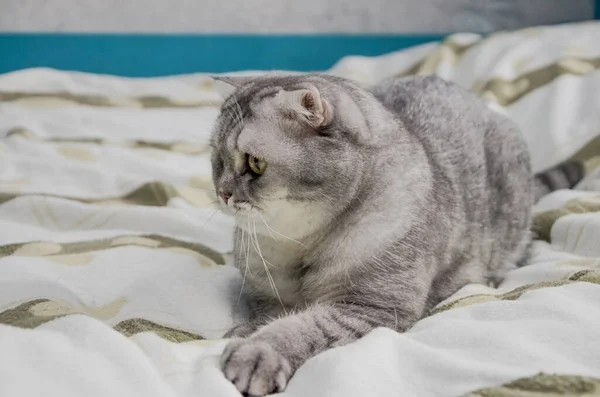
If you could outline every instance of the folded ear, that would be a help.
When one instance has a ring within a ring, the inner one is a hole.
[[[281,102],[282,109],[286,115],[306,124],[312,128],[323,127],[331,123],[333,116],[333,110],[331,105],[324,99],[315,87],[310,89],[303,89],[291,91],[282,91],[277,95]]]
[[[243,76],[211,76],[215,83],[215,90],[224,98],[226,98],[233,94],[239,88],[252,82],[255,77]]]
[[[256,77],[252,76],[212,76],[213,79],[219,81],[226,83],[235,87],[238,88],[251,83],[252,81],[256,79]]]

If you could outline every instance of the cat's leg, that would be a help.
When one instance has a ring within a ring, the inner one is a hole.
[[[266,394],[283,391],[288,381],[297,368],[311,357],[332,347],[346,344],[358,339],[376,327],[384,326],[402,331],[414,322],[414,316],[409,315],[402,309],[377,308],[347,304],[317,304],[300,313],[278,319],[263,327],[246,339],[234,339],[227,346],[221,358],[221,367],[226,377],[243,393],[254,396],[262,396]]]
[[[243,323],[236,325],[224,334],[224,338],[245,338],[251,335],[255,332],[260,328],[270,322],[270,318],[265,316],[261,317],[258,317]]]
[[[224,338],[244,338],[251,335],[253,333],[259,328],[267,323],[259,323],[252,321],[248,321],[235,326],[227,331],[223,337]]]
[[[251,316],[249,320],[235,326],[225,333],[224,338],[245,338],[251,335],[265,325],[273,321],[284,313],[284,310],[279,302],[263,299],[253,298],[250,311],[251,312]]]

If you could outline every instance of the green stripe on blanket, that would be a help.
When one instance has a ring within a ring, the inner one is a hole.
[[[425,57],[406,70],[396,73],[396,77],[404,77],[414,75],[429,75],[434,73],[443,62],[447,62],[451,64],[456,64],[468,50],[480,43],[481,41],[477,40],[468,44],[461,44],[454,41],[452,37],[450,37],[445,40],[429,54]]]
[[[564,216],[572,214],[580,214],[596,212],[600,212],[600,195],[594,195],[592,196],[584,197],[571,200],[561,207],[556,209],[545,211],[534,215],[532,230],[537,234],[537,238],[551,243],[551,235],[552,229],[557,220]]]
[[[532,71],[510,80],[501,78],[494,78],[483,84],[479,87],[474,87],[473,91],[477,94],[495,102],[503,106],[509,106],[528,94],[539,88],[549,84],[559,77],[565,75],[573,75],[580,76],[594,72],[600,68],[600,58],[594,58],[590,59],[577,57],[563,57],[555,63]]]
[[[129,246],[143,247],[149,249],[165,249],[194,256],[202,266],[208,267],[225,264],[224,256],[210,248],[199,243],[192,243],[154,234],[146,235],[129,235],[95,240],[64,243],[41,241],[19,243],[0,246],[0,258],[11,256],[44,257],[54,262],[72,265],[85,264],[83,254],[98,251]]]
[[[505,385],[483,389],[468,394],[463,397],[600,397],[600,379],[580,376],[569,375],[547,374],[541,373],[532,377],[524,378],[514,381]]]
[[[452,309],[469,306],[476,304],[497,301],[507,301],[519,299],[524,293],[548,287],[557,287],[570,284],[577,282],[587,282],[600,285],[600,271],[596,270],[582,270],[574,274],[563,280],[553,281],[548,281],[525,285],[517,288],[505,293],[496,295],[492,294],[481,294],[471,295],[451,302],[434,309],[427,315],[430,316]]]
[[[37,92],[0,92],[0,102],[9,102],[32,107],[54,107],[80,105],[99,107],[142,108],[187,108],[210,107],[219,107],[223,101],[219,100],[187,101],[189,102],[178,101],[162,96],[154,96],[114,97],[96,95],[76,94],[65,92],[51,92],[47,93]],[[208,80],[200,86],[203,90],[212,90],[212,80]]]
[[[196,334],[158,324],[149,320],[138,318],[122,321],[113,328],[124,335],[129,337],[142,332],[153,332],[162,338],[175,343],[180,343],[198,340],[203,340],[204,338]]]
[[[571,158],[573,160],[583,161],[587,163],[588,172],[600,166],[600,135],[586,144],[586,145],[574,154]]]
[[[206,181],[196,177],[191,183],[195,186],[176,186],[163,182],[148,182],[133,190],[121,196],[100,198],[82,198],[44,193],[38,193],[0,192],[0,204],[24,197],[51,197],[77,201],[82,203],[103,205],[118,206],[129,205],[163,207],[168,205],[168,203],[171,199],[180,198],[192,205],[201,208],[212,208],[217,202],[217,198],[212,189],[203,188],[197,186],[212,186],[211,180],[207,176]]]
[[[210,153],[210,146],[207,144],[202,144],[194,142],[181,141],[165,142],[138,140],[111,141],[103,138],[85,137],[40,137],[27,129],[18,127],[12,129],[7,133],[6,138],[20,138],[29,140],[59,144],[90,144],[99,145],[116,146],[134,149],[153,149],[188,155],[206,155]]]
[[[575,199],[568,201],[562,207],[534,214],[532,226],[532,230],[536,233],[538,239],[551,242],[551,234],[552,228],[557,220],[564,216],[572,214],[579,214],[600,212],[600,194]],[[585,174],[588,175],[600,167],[600,137],[597,137],[588,143],[576,153],[570,159],[584,162],[585,168]]]
[[[569,56],[564,56],[554,63],[526,73],[514,79],[493,78],[487,81],[478,82],[470,89],[476,94],[503,106],[509,106],[528,94],[539,88],[551,83],[562,75],[574,75],[579,76],[595,72],[600,68],[600,58],[588,58]],[[468,51],[482,43],[486,43],[486,39],[474,41],[468,44],[461,44],[454,42],[452,36],[445,40],[429,54],[406,70],[396,73],[399,78],[414,75],[427,75],[434,74],[440,65],[444,63],[453,65],[459,62]],[[536,28],[522,30],[523,33],[533,34]]]
[[[86,308],[78,309],[67,303],[62,301],[46,299],[38,299],[25,302],[14,307],[0,312],[0,323],[21,328],[32,329],[56,319],[71,315],[87,315],[102,320],[107,320],[117,315],[126,301],[124,297],[99,308]],[[146,319],[134,318],[119,322],[112,328],[128,337],[144,332],[152,332],[169,341],[179,343],[205,339],[201,336],[187,331],[163,325]]]

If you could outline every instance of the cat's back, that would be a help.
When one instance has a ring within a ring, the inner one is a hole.
[[[532,200],[532,188],[529,152],[516,124],[504,116],[488,108],[482,100],[459,86],[434,76],[387,80],[373,90],[374,95],[390,110],[395,113],[408,133],[415,137],[423,148],[434,176],[432,201],[450,201],[456,227],[465,230],[458,240],[477,242],[475,250],[483,263],[487,263],[490,274],[501,274],[506,265],[512,263],[521,255],[523,241],[527,240]]]
[[[395,78],[384,81],[373,89],[373,93],[385,106],[396,114],[410,132],[428,142],[433,146],[440,145],[447,151],[455,147],[459,150],[464,150],[467,145],[482,145],[487,131],[491,129],[496,129],[495,133],[503,135],[503,139],[520,139],[517,128],[508,120],[488,108],[479,98],[457,85],[435,76],[416,76],[404,78]],[[500,128],[495,128],[500,124]]]
[[[480,169],[482,178],[487,177],[483,173],[483,168],[496,166],[503,169],[505,165],[513,164],[521,169],[523,178],[529,178],[529,155],[527,146],[514,122],[487,107],[481,99],[459,86],[435,76],[418,76],[406,78],[395,78],[383,82],[373,89],[373,93],[387,108],[395,113],[409,133],[418,138],[431,160],[439,163],[448,173],[454,168],[458,174],[470,169]]]

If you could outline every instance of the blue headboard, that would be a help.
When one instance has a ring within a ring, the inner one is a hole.
[[[224,35],[128,34],[0,34],[0,54],[6,54],[0,58],[0,73],[31,67],[43,66],[52,68],[139,77],[192,73],[201,71],[216,73],[241,70],[278,70],[319,71],[327,69],[342,57],[350,54],[371,56],[378,55],[420,44],[441,39],[445,35]]]
[[[356,3],[353,11],[333,10],[349,13],[345,19],[331,19],[332,8],[318,14],[296,15],[299,25],[286,14],[295,0],[279,0],[282,8],[270,19],[243,9],[242,4],[263,4],[258,0],[230,0],[222,9],[202,12],[211,14],[203,22],[209,26],[212,17],[212,29],[227,31],[240,22],[254,21],[255,25],[246,28],[247,34],[211,34],[207,32],[194,34],[76,33],[28,33],[0,32],[0,73],[33,67],[43,67],[136,77],[144,77],[201,72],[216,73],[243,70],[281,70],[318,71],[327,69],[345,55],[373,56],[444,38],[443,33],[427,34],[322,34],[320,29],[326,28],[374,31],[422,31],[423,27],[438,31],[447,29],[492,31],[498,27],[517,23],[522,14],[529,16],[524,21],[529,24],[552,23],[568,20],[600,19],[600,0],[507,0],[500,2],[468,0],[442,3],[437,0],[397,0],[393,5],[385,0],[370,0]],[[75,0],[37,2],[33,0],[23,0],[6,6],[0,14],[0,26],[22,31],[32,30],[49,31],[67,30],[71,32],[89,29],[136,31],[132,23],[142,23],[144,30],[171,32],[187,21],[184,31],[195,28],[199,14],[192,14],[186,9],[179,9],[177,14],[166,18],[160,13],[169,12],[174,8],[168,0],[155,0],[153,4],[162,1],[167,5],[162,9],[141,13],[135,8],[133,14],[119,19],[127,9],[92,9]],[[318,33],[269,35],[251,33],[273,29],[294,31],[298,26]],[[422,10],[428,7],[434,22],[427,23],[430,14],[420,18],[404,11],[417,3]],[[338,3],[332,0],[305,0],[316,6]],[[373,11],[373,6],[380,3],[388,5],[388,9]],[[205,7],[200,3],[186,3],[190,7]],[[439,12],[436,17],[431,10],[437,8]],[[497,22],[497,26],[489,24],[491,20]],[[144,0],[130,1],[145,4]],[[540,4],[548,5],[540,10]],[[235,13],[238,19],[231,21]],[[114,25],[106,25],[115,19]]]

